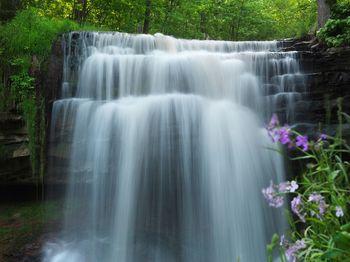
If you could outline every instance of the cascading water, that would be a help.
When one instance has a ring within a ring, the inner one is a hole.
[[[58,240],[46,244],[44,261],[57,262],[100,261],[104,262],[175,261],[196,262],[265,261],[265,247],[274,233],[283,231],[287,226],[280,211],[269,208],[263,200],[261,190],[272,180],[277,182],[284,179],[282,158],[271,149],[272,145],[264,130],[263,122],[269,114],[275,110],[276,103],[284,103],[288,120],[293,117],[293,101],[303,95],[297,80],[301,78],[295,53],[278,52],[278,42],[239,42],[180,40],[162,35],[135,35],[116,33],[75,33],[68,34],[65,44],[64,77],[61,100],[56,101],[53,108],[51,143],[57,145],[62,144],[70,154],[64,228]]]

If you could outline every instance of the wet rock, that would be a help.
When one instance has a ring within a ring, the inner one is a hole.
[[[328,127],[329,132],[334,133],[338,122],[337,114],[339,102],[342,101],[342,111],[350,114],[350,48],[337,48],[325,49],[321,43],[314,43],[313,44],[303,41],[299,43],[295,43],[289,47],[289,51],[300,51],[299,56],[301,69],[306,75],[306,80],[307,94],[302,101],[297,101],[295,105],[295,120],[293,124],[297,126],[319,126],[320,123]],[[315,132],[313,128],[302,128],[310,133]],[[279,112],[283,111],[282,105]]]
[[[12,113],[8,113],[2,112],[0,115],[0,183],[5,182],[22,180],[24,176],[31,177],[31,170],[29,153],[28,142],[28,135],[23,117],[20,115]]]

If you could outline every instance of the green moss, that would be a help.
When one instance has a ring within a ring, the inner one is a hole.
[[[0,261],[2,253],[18,253],[24,245],[36,241],[44,231],[48,224],[56,224],[58,220],[60,220],[62,216],[61,202],[55,201],[48,201],[44,202],[30,202],[6,204],[0,205]]]
[[[0,160],[2,160],[6,159],[7,152],[6,151],[6,150],[3,145],[0,145]]]
[[[17,204],[5,204],[0,207],[1,210],[0,215],[0,221],[6,221],[10,220],[14,218],[14,216],[19,219],[19,221],[24,223],[28,221],[53,220],[57,218],[61,215],[60,211],[60,207],[61,203],[57,201],[52,201],[38,202],[25,202]]]
[[[36,107],[34,98],[30,97],[32,98],[27,98],[23,100],[22,104],[22,108],[25,120],[26,120],[26,124],[28,133],[29,141],[29,149],[31,153],[30,155],[32,166],[33,172],[33,174],[36,169],[36,158],[38,157],[36,154],[36,145],[35,140],[36,128],[35,123],[36,111]]]

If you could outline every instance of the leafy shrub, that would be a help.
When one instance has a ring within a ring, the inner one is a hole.
[[[350,16],[345,19],[329,19],[326,23],[324,27],[318,32],[318,37],[322,40],[327,44],[327,46],[333,47],[337,47],[350,45]]]
[[[1,86],[1,97],[10,101],[4,102],[1,103],[7,105],[15,103],[20,106],[25,97],[32,97],[33,91],[33,79],[29,75],[29,71],[31,58],[34,54],[39,60],[39,62],[43,62],[49,54],[51,49],[52,43],[60,33],[79,28],[76,23],[66,20],[52,19],[41,16],[36,9],[31,8],[17,13],[13,20],[1,26],[0,35],[0,74],[4,76],[6,84]]]
[[[317,35],[320,39],[326,43],[330,47],[335,47],[346,46],[350,45],[350,2],[346,1],[337,3],[332,6],[331,19],[328,20],[323,28],[320,29]]]
[[[341,136],[341,131],[335,138],[321,133],[314,141],[310,141],[307,136],[301,135],[287,126],[283,127],[279,126],[277,117],[274,115],[268,127],[269,134],[275,142],[279,142],[301,153],[302,155],[293,159],[307,161],[306,170],[298,180],[284,182],[277,185],[272,183],[262,191],[270,206],[277,208],[283,206],[286,198],[291,197],[290,210],[296,219],[290,221],[291,229],[288,234],[280,236],[274,235],[271,243],[268,247],[269,261],[273,261],[273,251],[277,248],[280,253],[281,261],[336,261],[346,261],[350,256],[350,189],[349,185],[350,173],[350,163],[343,159],[350,159],[350,147]],[[350,116],[344,113],[339,113],[340,118],[345,116],[350,124]]]
[[[346,2],[340,2],[332,6],[331,15],[333,19],[345,19],[349,17],[350,15],[350,2],[348,1],[344,1]]]
[[[57,38],[58,34],[71,30],[75,30],[80,27],[72,21],[45,17],[40,15],[35,9],[31,8],[20,12],[12,20],[2,28],[1,35],[2,42],[5,48],[7,55],[14,58],[23,56],[27,57],[35,54],[39,57],[44,57],[48,55],[51,49],[52,42]]]

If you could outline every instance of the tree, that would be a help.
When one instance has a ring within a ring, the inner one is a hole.
[[[145,0],[145,10],[144,21],[143,28],[142,32],[145,34],[148,34],[149,32],[150,23],[151,15],[151,0]]]
[[[318,19],[317,23],[318,29],[322,28],[325,24],[326,22],[330,17],[330,7],[327,1],[328,0],[317,0],[317,5]]]
[[[289,37],[298,37],[308,33],[316,24],[317,2],[329,3],[333,0],[223,0],[99,0],[20,0],[21,6],[24,8],[35,7],[41,16],[57,18],[64,18],[74,20],[82,24],[90,24],[101,29],[131,33],[154,33],[158,32],[184,38],[235,40],[256,40],[279,39]],[[5,3],[15,2],[19,0],[0,0],[0,10],[2,10]]]
[[[19,0],[0,0],[0,24],[2,20],[3,21],[7,21],[13,18],[16,12],[21,6],[21,1]]]

